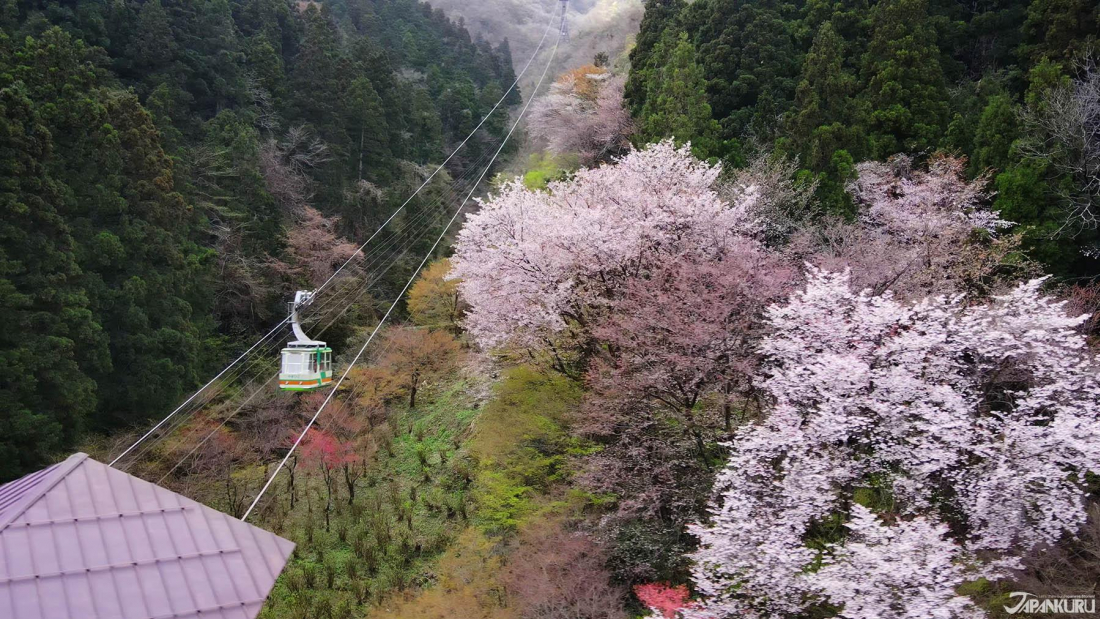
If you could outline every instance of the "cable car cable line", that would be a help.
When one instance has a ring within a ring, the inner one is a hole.
[[[378,273],[365,273],[368,277],[361,285],[351,282],[343,302],[325,312],[312,315],[308,318],[315,318],[314,325],[318,324],[327,318],[332,317],[321,331],[321,335],[334,325],[336,321],[396,264],[396,258]],[[180,417],[158,437],[146,443],[143,448],[131,458],[131,463],[140,460],[143,455],[152,449],[185,424],[200,410],[211,403],[218,393],[216,392],[190,412]],[[437,217],[442,214],[442,209],[437,212],[431,212],[436,205],[440,205],[459,195],[456,187],[449,187],[431,206],[420,213],[412,222],[385,243],[394,247],[400,240],[400,235],[410,230],[416,222]],[[241,368],[233,375],[225,378],[225,383],[231,383],[249,370],[264,364],[268,353],[277,349],[280,340],[274,339],[265,345],[248,365]],[[409,249],[425,236],[433,226],[429,224],[421,227],[414,238],[405,241],[399,252],[394,257],[399,258],[405,255]],[[239,396],[258,381],[261,377],[256,377],[238,389],[227,401]],[[462,176],[474,177],[478,169],[477,165],[490,156],[486,153]],[[226,421],[233,417],[242,407],[238,408]],[[185,459],[194,453],[194,449],[182,459]],[[267,378],[264,385],[273,379]],[[249,401],[256,395],[249,395]],[[124,469],[128,466],[124,464],[120,467]],[[224,427],[224,422],[217,429]],[[179,463],[172,470],[177,469]]]
[[[251,394],[181,458],[156,482],[159,486],[186,461],[234,418],[260,393],[279,377],[277,372],[265,379],[263,385],[253,390]],[[331,319],[319,332],[319,336],[323,335],[375,283],[394,265],[392,261],[381,273],[374,274],[374,279],[365,281],[357,291],[353,290],[344,298],[351,298],[350,303],[342,303],[343,308],[339,314]],[[483,162],[490,157],[487,150],[434,202],[440,204],[458,196],[457,185],[466,177],[473,179]],[[134,459],[140,459],[141,455],[150,449],[188,421],[191,417],[185,417],[179,421],[161,437],[149,443]],[[397,256],[402,256],[431,229],[433,225],[429,224],[422,227],[413,239],[407,241]],[[433,213],[426,208],[407,224],[401,233],[412,228],[412,224],[425,220],[432,216],[438,217],[443,211]],[[230,399],[238,397],[255,384],[261,377],[256,377],[247,384],[241,385]],[[323,316],[319,315],[315,324],[319,324],[323,318],[332,314],[331,310]],[[254,361],[253,366],[262,363],[262,358],[258,361]],[[396,240],[396,236],[388,242]]]
[[[379,235],[394,218],[408,206],[411,202],[472,138],[517,86],[541,49],[555,20],[551,19],[542,38],[529,59],[514,81],[492,108],[469,134],[413,193],[401,206],[397,208],[371,236],[320,286],[313,292],[318,293],[325,289],[362,251],[365,247]],[[112,460],[108,466],[112,467],[182,410],[195,400],[197,396],[213,385],[231,369],[252,353],[263,342],[280,331],[291,320],[288,315],[266,334],[253,344],[209,381],[192,394],[181,404]]]
[[[387,244],[392,246],[397,245],[401,235],[409,231],[416,232],[415,238],[407,239],[395,257],[400,258],[431,230],[434,224],[430,223],[420,227],[418,232],[412,229],[416,223],[438,218],[446,209],[435,209],[461,194],[457,188],[467,178],[473,180],[480,168],[480,164],[491,156],[487,150],[451,185],[427,207],[419,213],[381,246],[372,249],[367,255],[376,254]],[[380,273],[370,273],[368,268],[358,265],[366,270],[368,278],[356,289],[356,282],[350,282],[349,291],[344,297],[345,302],[337,304],[343,308],[335,307],[324,312],[318,312],[306,318],[315,318],[314,325],[319,324],[326,318],[331,318],[321,330],[319,336],[326,332],[375,284],[397,263],[393,259]],[[257,376],[246,384],[240,385],[234,394],[225,400],[229,401],[238,397],[263,378],[264,382],[260,389],[253,390],[246,400],[242,403],[175,464],[157,483],[161,483],[232,419],[265,388],[279,376],[277,372],[269,377]],[[159,437],[147,443],[144,447],[131,461],[138,461],[145,454],[189,421],[202,407],[179,419]],[[253,367],[263,364],[265,357],[261,355],[254,359],[248,367],[238,372],[238,376]],[[274,340],[265,347],[270,351],[278,340]]]
[[[427,186],[430,182],[487,121],[490,116],[500,107],[508,96],[516,87],[540,51],[554,23],[554,19],[551,19],[538,45],[512,84],[504,94],[471,132],[432,173],[404,203],[389,216],[378,230],[359,247],[356,254],[372,240],[397,214],[401,212],[422,189]],[[322,289],[354,259],[354,255],[338,268],[318,290]]]
[[[344,381],[350,373],[414,281],[421,270],[469,201],[480,184],[518,126],[542,84],[556,55],[561,38],[560,33],[558,40],[534,90],[491,160],[482,173],[479,179],[454,214],[404,286],[378,324],[372,331],[316,412],[298,436],[242,517],[245,522],[291,456],[316,422],[321,413],[331,401]]]
[[[236,366],[246,357],[256,352],[262,346],[266,348],[276,346],[279,341],[276,337],[281,330],[289,321],[289,316],[287,316],[211,380],[192,395],[175,410],[147,432],[111,462],[112,467],[129,453],[132,449],[145,440],[163,426],[165,422],[174,417],[189,404],[195,401],[196,397],[224,378],[233,379],[234,375],[226,376],[229,370]],[[412,222],[422,221],[431,215],[432,208],[444,201],[450,195],[457,195],[457,191],[449,187],[444,193],[425,208]],[[387,244],[392,245],[403,231],[408,229],[408,225],[404,230],[397,231],[392,239],[363,256],[375,257],[386,249]],[[478,168],[474,167],[469,169],[460,176],[459,181],[468,175],[471,179]],[[200,408],[205,405],[218,394],[214,393],[206,400],[198,404]],[[326,283],[331,283],[334,279],[330,277]],[[392,221],[393,216],[386,221]],[[377,238],[377,233],[371,237]],[[344,267],[349,263],[345,262]]]

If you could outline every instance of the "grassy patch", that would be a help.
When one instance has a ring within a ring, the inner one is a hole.
[[[478,418],[468,449],[476,467],[473,497],[476,508],[474,522],[488,533],[504,533],[514,531],[525,519],[538,511],[544,496],[553,484],[568,478],[567,458],[585,446],[566,432],[564,417],[580,401],[581,393],[578,384],[561,376],[547,374],[525,366],[508,369],[494,396]]]

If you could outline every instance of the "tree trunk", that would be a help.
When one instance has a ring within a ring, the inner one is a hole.
[[[359,149],[358,168],[358,180],[361,181],[363,180],[363,156],[364,134],[364,129],[361,128],[360,133]]]
[[[297,456],[292,456],[292,462],[288,468],[289,475],[288,480],[288,490],[290,498],[290,509],[293,510],[295,506],[296,502],[295,472],[297,464]]]
[[[726,434],[728,435],[732,434],[732,408],[730,400],[732,388],[728,381],[724,384],[723,393],[724,397],[723,408],[724,423]]]
[[[354,484],[355,480],[351,477],[350,472],[351,464],[344,464],[344,475],[346,486],[348,490],[348,505],[354,505],[355,488]]]
[[[325,470],[324,477],[326,492],[325,519],[326,533],[330,532],[330,520],[333,496],[332,472]]]

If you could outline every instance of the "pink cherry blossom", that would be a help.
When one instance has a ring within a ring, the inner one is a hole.
[[[686,251],[698,256],[717,257],[742,242],[753,227],[745,212],[746,202],[726,203],[712,188],[721,170],[692,158],[687,146],[678,150],[668,141],[626,155],[613,164],[578,171],[573,179],[551,183],[548,191],[532,191],[517,181],[506,184],[499,193],[481,202],[481,209],[470,217],[456,241],[451,277],[461,279],[460,292],[472,307],[464,326],[482,344],[491,347],[503,345],[538,346],[571,324],[590,325],[596,322],[621,281],[642,275],[648,268]]]
[[[824,600],[848,606],[842,616],[939,617],[978,616],[971,607],[955,600],[953,590],[963,576],[934,564],[967,565],[970,575],[1000,576],[1032,548],[1074,533],[1085,521],[1083,472],[1100,468],[1100,417],[1097,366],[1076,328],[1086,317],[1068,317],[1062,305],[1041,295],[1042,280],[1028,282],[984,305],[966,305],[961,297],[940,296],[903,304],[888,293],[852,292],[849,273],[831,273],[810,267],[808,284],[786,304],[769,308],[766,319],[773,333],[761,344],[767,369],[761,383],[777,404],[761,423],[743,428],[730,445],[732,455],[717,481],[710,523],[693,528],[702,545],[696,554],[695,585],[707,598],[706,610],[718,616],[790,616]],[[814,522],[850,509],[857,534],[823,552],[806,545],[805,536]],[[850,506],[855,489],[875,485],[891,495],[898,524],[870,526],[867,515]],[[925,549],[911,546],[918,533],[951,518],[959,529]],[[913,551],[891,564],[895,578],[874,580],[890,561],[887,555],[872,559],[873,547],[889,554],[908,547]],[[880,582],[881,588],[855,588],[858,582]],[[831,568],[810,569],[819,557]],[[889,606],[894,614],[873,614]],[[904,593],[918,587],[920,597]]]
[[[626,78],[608,73],[600,73],[579,77],[573,72],[569,72],[554,84],[549,94],[535,101],[528,118],[529,131],[533,136],[545,140],[549,151],[561,155],[578,155],[582,165],[591,165],[629,147],[628,137],[633,131],[633,122],[622,101]],[[578,87],[577,79],[585,80],[584,87]]]

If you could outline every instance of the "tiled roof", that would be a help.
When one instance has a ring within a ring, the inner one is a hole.
[[[170,491],[117,470],[79,453],[56,465],[0,486],[0,617],[16,619],[140,619],[187,617],[222,619],[254,619],[294,548],[293,543]]]

